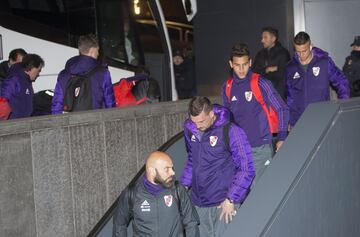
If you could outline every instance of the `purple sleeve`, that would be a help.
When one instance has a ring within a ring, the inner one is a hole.
[[[227,195],[227,197],[236,202],[236,203],[244,201],[248,193],[253,180],[255,176],[255,167],[253,161],[252,150],[244,131],[238,126],[233,123],[230,128],[229,135],[230,148],[235,165],[236,169],[236,173],[233,180]]]
[[[17,95],[20,89],[17,78],[13,76],[11,76],[4,80],[1,86],[1,97],[5,98],[9,101],[15,96]]]
[[[230,107],[230,103],[228,97],[226,95],[226,90],[225,92],[226,86],[226,81],[225,84],[223,86],[221,91],[222,101],[223,106],[229,109],[230,110],[231,110]]]
[[[287,137],[288,126],[289,120],[289,109],[276,90],[275,90],[270,81],[264,79],[260,79],[259,81],[259,85],[262,90],[265,94],[263,94],[263,97],[265,101],[267,96],[267,98],[270,104],[274,109],[276,112],[278,116],[278,123],[279,130],[278,135],[278,139],[282,141]]]
[[[295,122],[296,122],[294,117],[291,112],[294,106],[294,100],[292,96],[289,80],[291,80],[288,78],[292,78],[288,75],[287,69],[285,69],[285,90],[286,102],[289,109],[289,125],[294,126]]]
[[[190,138],[188,136],[188,131],[185,127],[184,130],[184,136],[186,148],[188,154],[188,158],[183,171],[182,175],[180,179],[180,183],[185,186],[187,187],[191,187],[192,181],[192,170],[193,166],[192,161],[192,155]]]
[[[115,99],[114,94],[113,87],[111,79],[109,70],[105,70],[103,83],[102,88],[103,86],[103,91],[105,106],[107,108],[111,108],[115,107]]]
[[[348,99],[350,95],[349,85],[348,81],[346,77],[343,73],[335,64],[331,58],[329,56],[328,65],[328,71],[329,79],[330,83],[332,86],[336,91],[339,99]]]
[[[63,110],[63,91],[61,85],[61,84],[58,79],[54,92],[54,95],[52,99],[52,114],[62,114]]]

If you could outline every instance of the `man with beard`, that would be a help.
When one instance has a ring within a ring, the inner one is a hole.
[[[343,71],[349,82],[350,92],[350,97],[359,97],[360,95],[360,36],[356,36],[353,43],[351,44],[352,50],[350,56],[347,57],[345,63],[343,67]]]
[[[278,40],[278,30],[274,28],[270,27],[266,27],[262,28],[261,41],[263,45],[263,49],[259,51],[256,55],[254,62],[252,66],[253,71],[261,75],[267,79],[271,81],[274,87],[283,99],[285,98],[284,93],[284,69],[287,63],[290,59],[290,56],[288,50],[284,48]]]
[[[211,103],[207,97],[202,97],[198,96],[193,98],[190,102],[188,111],[189,117],[184,124],[184,132],[188,157],[181,179],[181,183],[191,190],[191,199],[198,212],[200,220],[200,236],[213,237],[220,237],[223,233],[228,225],[236,214],[236,210],[245,199],[250,189],[251,184],[255,174],[255,169],[251,149],[244,130],[230,121],[230,113],[225,107]]]
[[[175,174],[170,156],[163,152],[155,151],[150,154],[146,161],[146,168],[145,175],[139,179],[134,186],[128,186],[120,195],[118,206],[113,219],[113,237],[127,237],[127,228],[131,220],[133,229],[134,236],[149,236],[158,237],[167,236],[181,237],[185,235],[187,237],[199,237],[199,231],[198,227],[199,219],[196,211],[192,204],[185,188],[176,182],[174,176]]]

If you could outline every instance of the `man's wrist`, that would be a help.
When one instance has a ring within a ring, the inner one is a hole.
[[[225,198],[227,199],[229,203],[234,204],[234,200],[233,200],[230,198]]]

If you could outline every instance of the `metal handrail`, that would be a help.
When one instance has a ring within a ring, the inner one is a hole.
[[[113,215],[116,209],[118,203],[119,197],[113,202],[113,203],[103,216],[90,232],[87,237],[96,237]],[[178,141],[183,138],[183,132],[180,132],[174,136],[160,147],[157,151],[163,151],[165,152],[167,150],[174,144]],[[128,186],[129,186],[135,183],[138,179],[138,178],[142,176],[145,171],[145,165],[142,166],[142,167],[135,176],[129,183]]]

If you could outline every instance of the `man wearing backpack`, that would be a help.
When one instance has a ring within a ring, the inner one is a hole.
[[[115,102],[113,89],[109,70],[104,66],[99,63],[97,59],[99,54],[99,45],[97,39],[93,34],[80,36],[78,42],[78,47],[80,55],[71,58],[66,62],[65,69],[60,72],[55,89],[52,101],[52,114],[60,114],[64,112],[69,112],[94,109],[107,108],[115,107]]]
[[[243,130],[238,126],[230,122],[230,114],[228,110],[222,106],[213,104],[205,97],[195,97],[190,101],[188,110],[189,118],[184,123],[184,134],[188,157],[180,182],[189,189],[191,189],[191,199],[198,212],[200,220],[200,236],[213,237],[221,237],[228,225],[236,214],[236,210],[245,199],[250,189],[252,181],[255,176],[255,170],[250,146]]]
[[[155,151],[149,155],[146,161],[146,168],[145,175],[138,180],[134,185],[130,185],[121,193],[116,211],[113,218],[113,237],[127,237],[127,227],[132,219],[133,232],[134,236],[139,236],[166,237],[170,236],[177,237],[184,237],[183,233],[188,237],[199,237],[199,228],[198,230],[199,219],[196,211],[185,188],[174,180],[175,174],[171,158],[164,152]]]
[[[233,71],[232,75],[223,86],[222,91],[222,95],[223,105],[229,109],[232,113],[234,121],[245,131],[252,149],[256,171],[256,175],[254,183],[256,183],[270,163],[273,153],[272,142],[274,133],[277,133],[276,151],[280,148],[287,135],[288,122],[289,116],[288,108],[272,85],[272,83],[250,70],[251,64],[250,52],[247,45],[242,43],[237,43],[232,48],[229,63]]]

